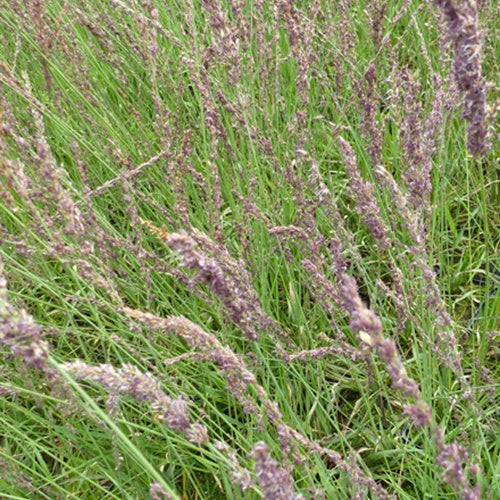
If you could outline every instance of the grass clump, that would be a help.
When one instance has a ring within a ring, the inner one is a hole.
[[[495,70],[494,5],[481,2],[312,2],[120,1],[48,1],[12,2],[0,8],[0,329],[1,369],[0,491],[8,498],[330,498],[498,498],[497,456],[499,279],[498,244],[498,178],[494,132]]]

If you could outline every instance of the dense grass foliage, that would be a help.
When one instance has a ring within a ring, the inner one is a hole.
[[[138,0],[0,1],[0,496],[6,498],[192,499],[499,498],[498,441],[499,193],[495,121],[498,42],[498,3],[468,0],[405,1]]]

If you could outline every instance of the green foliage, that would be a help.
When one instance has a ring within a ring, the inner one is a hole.
[[[431,427],[420,429],[401,413],[414,400],[397,390],[368,333],[354,331],[340,289],[339,261],[357,282],[360,297],[381,322],[385,338],[394,340],[409,377],[418,383],[423,400],[432,408],[432,424],[443,427],[446,443],[456,442],[468,451],[467,481],[480,484],[484,496],[498,497],[498,351],[495,346],[500,308],[498,177],[494,150],[472,157],[467,150],[467,126],[461,114],[462,97],[453,92],[451,58],[444,22],[429,2],[390,2],[383,11],[380,2],[315,2],[53,1],[5,5],[0,10],[0,256],[6,285],[0,284],[0,493],[7,498],[146,498],[154,482],[173,498],[273,498],[262,478],[256,478],[252,450],[262,440],[305,498],[348,498],[360,490],[382,497],[375,485],[400,498],[452,498],[461,491],[446,485],[436,461],[438,450]],[[209,439],[201,444],[168,426],[153,403],[124,391],[107,394],[106,385],[78,378],[64,367],[75,359],[89,365],[133,366],[158,380],[164,397],[186,401],[191,423],[205,425]],[[405,120],[414,109],[424,134],[430,130],[429,118],[437,106],[443,117],[422,147],[423,163],[414,162],[404,140]],[[208,333],[208,347],[190,343],[188,333],[151,326],[137,311],[161,318],[184,317]],[[494,6],[481,3],[480,26],[485,27],[483,77],[495,80]],[[238,398],[228,374],[229,351],[255,379]],[[30,335],[50,352],[42,368],[16,348]],[[411,204],[412,185],[428,178],[433,186],[418,208]],[[338,137],[352,146],[357,171],[350,170]],[[298,434],[288,451],[279,430],[287,426]],[[386,228],[390,246],[384,249],[371,224]],[[400,198],[384,183],[379,164],[400,189]],[[246,470],[254,480],[245,490],[234,478]],[[352,484],[355,466],[371,484]],[[326,449],[339,454],[346,468],[327,459]],[[448,362],[460,353],[460,369],[453,370]],[[454,343],[449,350],[441,342],[448,331]],[[411,224],[424,241],[419,248]],[[214,338],[229,350],[216,351]],[[118,408],[110,400],[120,392]],[[405,201],[409,217],[397,203]],[[304,261],[318,265],[316,274]],[[426,269],[438,271],[426,279]],[[256,342],[247,332],[258,331]],[[362,189],[371,184],[373,196]]]

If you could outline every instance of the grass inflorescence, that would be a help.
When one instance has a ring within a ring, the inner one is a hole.
[[[499,201],[496,129],[495,38],[496,1],[272,1],[160,0],[12,1],[0,4],[0,495],[9,498],[197,499],[498,498],[498,320],[500,316]]]

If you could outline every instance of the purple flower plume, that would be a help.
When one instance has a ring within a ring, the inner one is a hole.
[[[26,311],[22,310],[18,311],[9,301],[7,293],[7,283],[2,274],[3,266],[0,261],[0,344],[7,345],[14,354],[24,359],[27,365],[40,369],[45,367],[49,353],[49,345],[42,339],[40,327]]]
[[[435,5],[439,7],[443,15],[446,27],[446,37],[451,43],[454,51],[453,58],[453,66],[454,78],[458,88],[464,95],[462,113],[467,123],[467,146],[472,155],[484,155],[490,147],[487,124],[487,104],[486,97],[488,86],[482,74],[481,62],[482,52],[482,41],[483,35],[478,25],[478,15],[476,2],[472,0],[466,0],[457,3],[450,0],[434,0]]]
[[[480,496],[480,485],[478,484],[473,488],[470,487],[469,482],[465,474],[464,465],[469,463],[469,455],[464,447],[455,442],[448,445],[444,444],[443,433],[442,429],[437,426],[435,441],[438,448],[438,453],[436,463],[444,469],[444,475],[445,481],[453,487],[456,491],[461,493],[462,500],[479,500]],[[471,466],[471,473],[477,473],[477,469],[475,465]]]
[[[104,364],[95,366],[89,365],[79,360],[62,364],[62,368],[78,380],[85,380],[101,384],[112,396],[120,394],[128,394],[140,402],[148,402],[155,414],[155,420],[163,421],[172,429],[179,432],[186,432],[189,437],[197,436],[196,442],[200,444],[207,439],[206,433],[192,432],[187,405],[183,399],[172,399],[162,391],[160,382],[148,373],[143,373],[135,366],[126,364],[121,368],[115,368],[108,364]]]
[[[388,233],[388,229],[382,217],[375,193],[374,187],[372,183],[363,181],[357,162],[356,154],[348,142],[341,137],[338,138],[347,173],[350,178],[349,192],[356,200],[357,208],[364,221],[368,227],[377,244],[382,251],[387,250],[391,245]]]
[[[255,471],[259,485],[262,489],[263,493],[263,498],[270,500],[291,500],[299,498],[295,493],[294,481],[289,472],[283,467],[278,465],[271,455],[267,444],[263,442],[259,442],[254,445],[251,455],[256,460]]]
[[[191,235],[184,231],[171,233],[161,228],[156,227],[148,221],[141,221],[150,231],[161,239],[168,246],[178,252],[183,268],[198,271],[194,278],[194,283],[202,283],[210,289],[221,301],[230,318],[241,328],[247,338],[253,340],[258,340],[258,329],[277,328],[276,323],[263,310],[256,293],[251,284],[250,277],[243,262],[238,261],[230,256],[227,250],[219,246],[203,233],[191,227]]]

